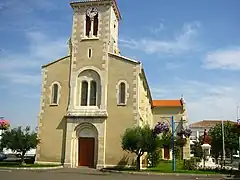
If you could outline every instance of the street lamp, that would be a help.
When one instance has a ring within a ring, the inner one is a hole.
[[[172,171],[176,171],[176,165],[175,150],[175,135],[174,137],[175,129],[175,124],[176,122],[174,120],[174,116],[170,116],[172,117],[160,117],[161,120],[166,120],[166,121],[170,126],[171,124],[172,130]],[[182,116],[182,120],[184,121],[185,120],[185,116]],[[171,119],[171,123],[170,124],[169,118]]]

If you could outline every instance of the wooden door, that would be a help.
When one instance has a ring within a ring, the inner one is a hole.
[[[170,157],[169,148],[165,147],[164,150],[164,159],[170,159]]]
[[[79,144],[78,149],[79,147],[78,154],[78,165],[81,166],[87,166],[91,168],[95,167],[94,166],[94,151],[95,139],[93,138],[80,137],[79,140]]]

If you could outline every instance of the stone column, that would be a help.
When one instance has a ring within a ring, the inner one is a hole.
[[[103,168],[104,164],[105,164],[104,151],[104,137],[98,137],[98,154],[97,167],[95,168],[99,169]]]
[[[67,122],[66,135],[66,142],[65,155],[64,166],[69,167],[71,167],[71,152],[72,148],[71,150],[72,142],[72,131],[73,133],[72,127],[72,123]]]
[[[91,29],[89,35],[90,33],[90,37],[93,37],[94,25],[94,17],[92,17],[91,20]]]

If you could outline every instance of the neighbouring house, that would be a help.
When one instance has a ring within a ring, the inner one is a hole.
[[[94,168],[99,168],[115,166],[132,166],[135,161],[135,155],[123,151],[121,147],[121,138],[126,128],[148,124],[153,127],[158,121],[162,121],[172,115],[175,117],[176,125],[183,115],[186,117],[186,111],[185,104],[182,99],[178,100],[153,100],[145,73],[141,62],[121,55],[118,46],[118,38],[119,22],[121,19],[120,11],[115,0],[83,0],[70,3],[73,10],[73,19],[72,34],[69,40],[69,51],[68,55],[48,64],[42,66],[42,89],[40,110],[38,126],[38,136],[41,140],[37,148],[36,157],[37,163],[60,163],[68,167],[88,166]],[[165,150],[165,158],[170,159],[169,150]],[[189,151],[186,145],[185,156],[188,157]],[[187,118],[185,118],[185,123],[187,123]],[[144,162],[144,156],[141,161]]]
[[[221,124],[222,122],[223,121],[224,123],[228,122],[233,123],[237,123],[231,120],[202,120],[203,121],[195,122],[191,124],[190,125],[192,131],[192,135],[190,137],[190,146],[193,146],[195,141],[199,139],[199,137],[203,135],[204,133],[205,128],[207,131],[208,132],[210,128],[214,127],[218,124]]]
[[[186,104],[183,98],[179,99],[181,100],[153,100],[152,103],[153,109],[152,107],[153,119],[153,124],[157,124],[157,122],[164,122],[168,124],[171,130],[172,126],[171,121],[172,116],[173,116],[175,124],[174,123],[175,131],[175,137],[177,131],[181,124],[180,125],[181,120],[183,121],[185,128],[188,124],[188,122]],[[183,158],[185,159],[189,159],[190,157],[190,142],[188,138],[186,145],[183,148]],[[162,151],[162,158],[167,160],[172,159],[172,153],[171,149],[167,148],[163,148]]]

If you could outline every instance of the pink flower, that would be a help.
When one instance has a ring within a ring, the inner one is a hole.
[[[9,120],[6,120],[0,119],[0,129],[5,130],[9,128],[10,126],[9,122],[7,121]]]

